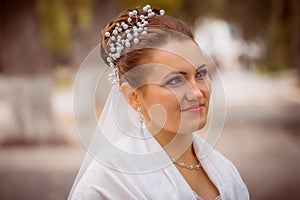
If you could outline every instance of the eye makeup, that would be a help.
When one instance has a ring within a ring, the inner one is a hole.
[[[166,75],[163,79],[163,86],[171,87],[175,87],[179,86],[183,84],[187,81],[188,72],[182,71],[172,71],[172,72]],[[203,79],[205,78],[208,73],[208,71],[206,65],[207,64],[202,64],[201,66],[196,69],[194,73],[195,73],[194,76],[196,80]]]
[[[206,64],[204,64],[200,66],[196,71],[195,78],[198,79],[204,79],[208,74],[208,70],[206,66]]]

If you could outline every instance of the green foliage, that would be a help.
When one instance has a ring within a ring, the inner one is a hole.
[[[68,57],[71,46],[72,38],[72,32],[74,29],[76,24],[78,24],[79,29],[83,31],[87,31],[90,27],[92,15],[92,7],[94,0],[36,0],[36,7],[40,24],[40,29],[43,43],[47,49],[48,49],[53,53],[61,57]],[[78,22],[74,24],[73,21]]]
[[[60,55],[66,55],[69,51],[70,45],[70,41],[71,23],[69,14],[67,9],[63,2],[59,0],[37,0],[37,8],[40,24],[41,29],[41,33],[44,45],[51,51]]]
[[[76,20],[80,29],[84,31],[90,30],[89,29],[91,24],[92,18],[92,11],[94,0],[65,0],[68,7],[69,8],[70,16]]]

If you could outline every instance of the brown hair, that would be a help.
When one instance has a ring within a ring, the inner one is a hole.
[[[151,10],[160,16],[151,17],[147,19],[148,23],[147,28],[147,34],[138,36],[140,42],[138,44],[134,44],[129,48],[125,47],[125,51],[122,53],[121,57],[116,60],[115,63],[117,66],[119,71],[119,75],[122,80],[124,74],[136,66],[143,64],[151,55],[153,49],[161,46],[167,43],[170,39],[174,39],[178,41],[189,39],[194,40],[194,37],[187,25],[182,21],[176,18],[168,16],[163,15],[159,15],[159,10],[155,9]],[[127,23],[127,21],[129,14],[132,10],[125,10],[103,29],[101,33],[101,55],[103,60],[108,64],[106,59],[109,55],[109,46],[111,41],[105,37],[105,32],[112,32],[117,24],[117,23],[121,24],[123,22]],[[138,17],[141,15],[145,15],[145,12],[140,8],[136,8]],[[127,78],[125,78],[127,82],[134,86],[133,82]]]

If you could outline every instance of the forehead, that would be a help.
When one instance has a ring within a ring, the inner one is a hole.
[[[206,64],[206,61],[198,45],[191,40],[185,40],[183,41],[171,41],[164,45],[152,51],[145,63],[133,68],[126,73],[129,79],[132,78],[139,81],[137,87],[138,87],[152,83],[157,84],[162,84],[165,77],[171,73],[175,71],[189,75],[195,75],[195,70],[204,64]]]
[[[205,63],[205,60],[203,55],[200,49],[196,43],[191,40],[186,40],[182,41],[175,41],[169,42],[165,45],[154,51],[152,55],[151,62],[154,63],[165,66],[171,70],[187,72],[191,70],[193,71],[201,65]]]

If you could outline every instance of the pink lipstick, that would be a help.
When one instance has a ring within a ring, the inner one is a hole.
[[[199,112],[204,108],[204,104],[197,104],[199,105],[194,105],[188,108],[182,110],[182,112]]]

